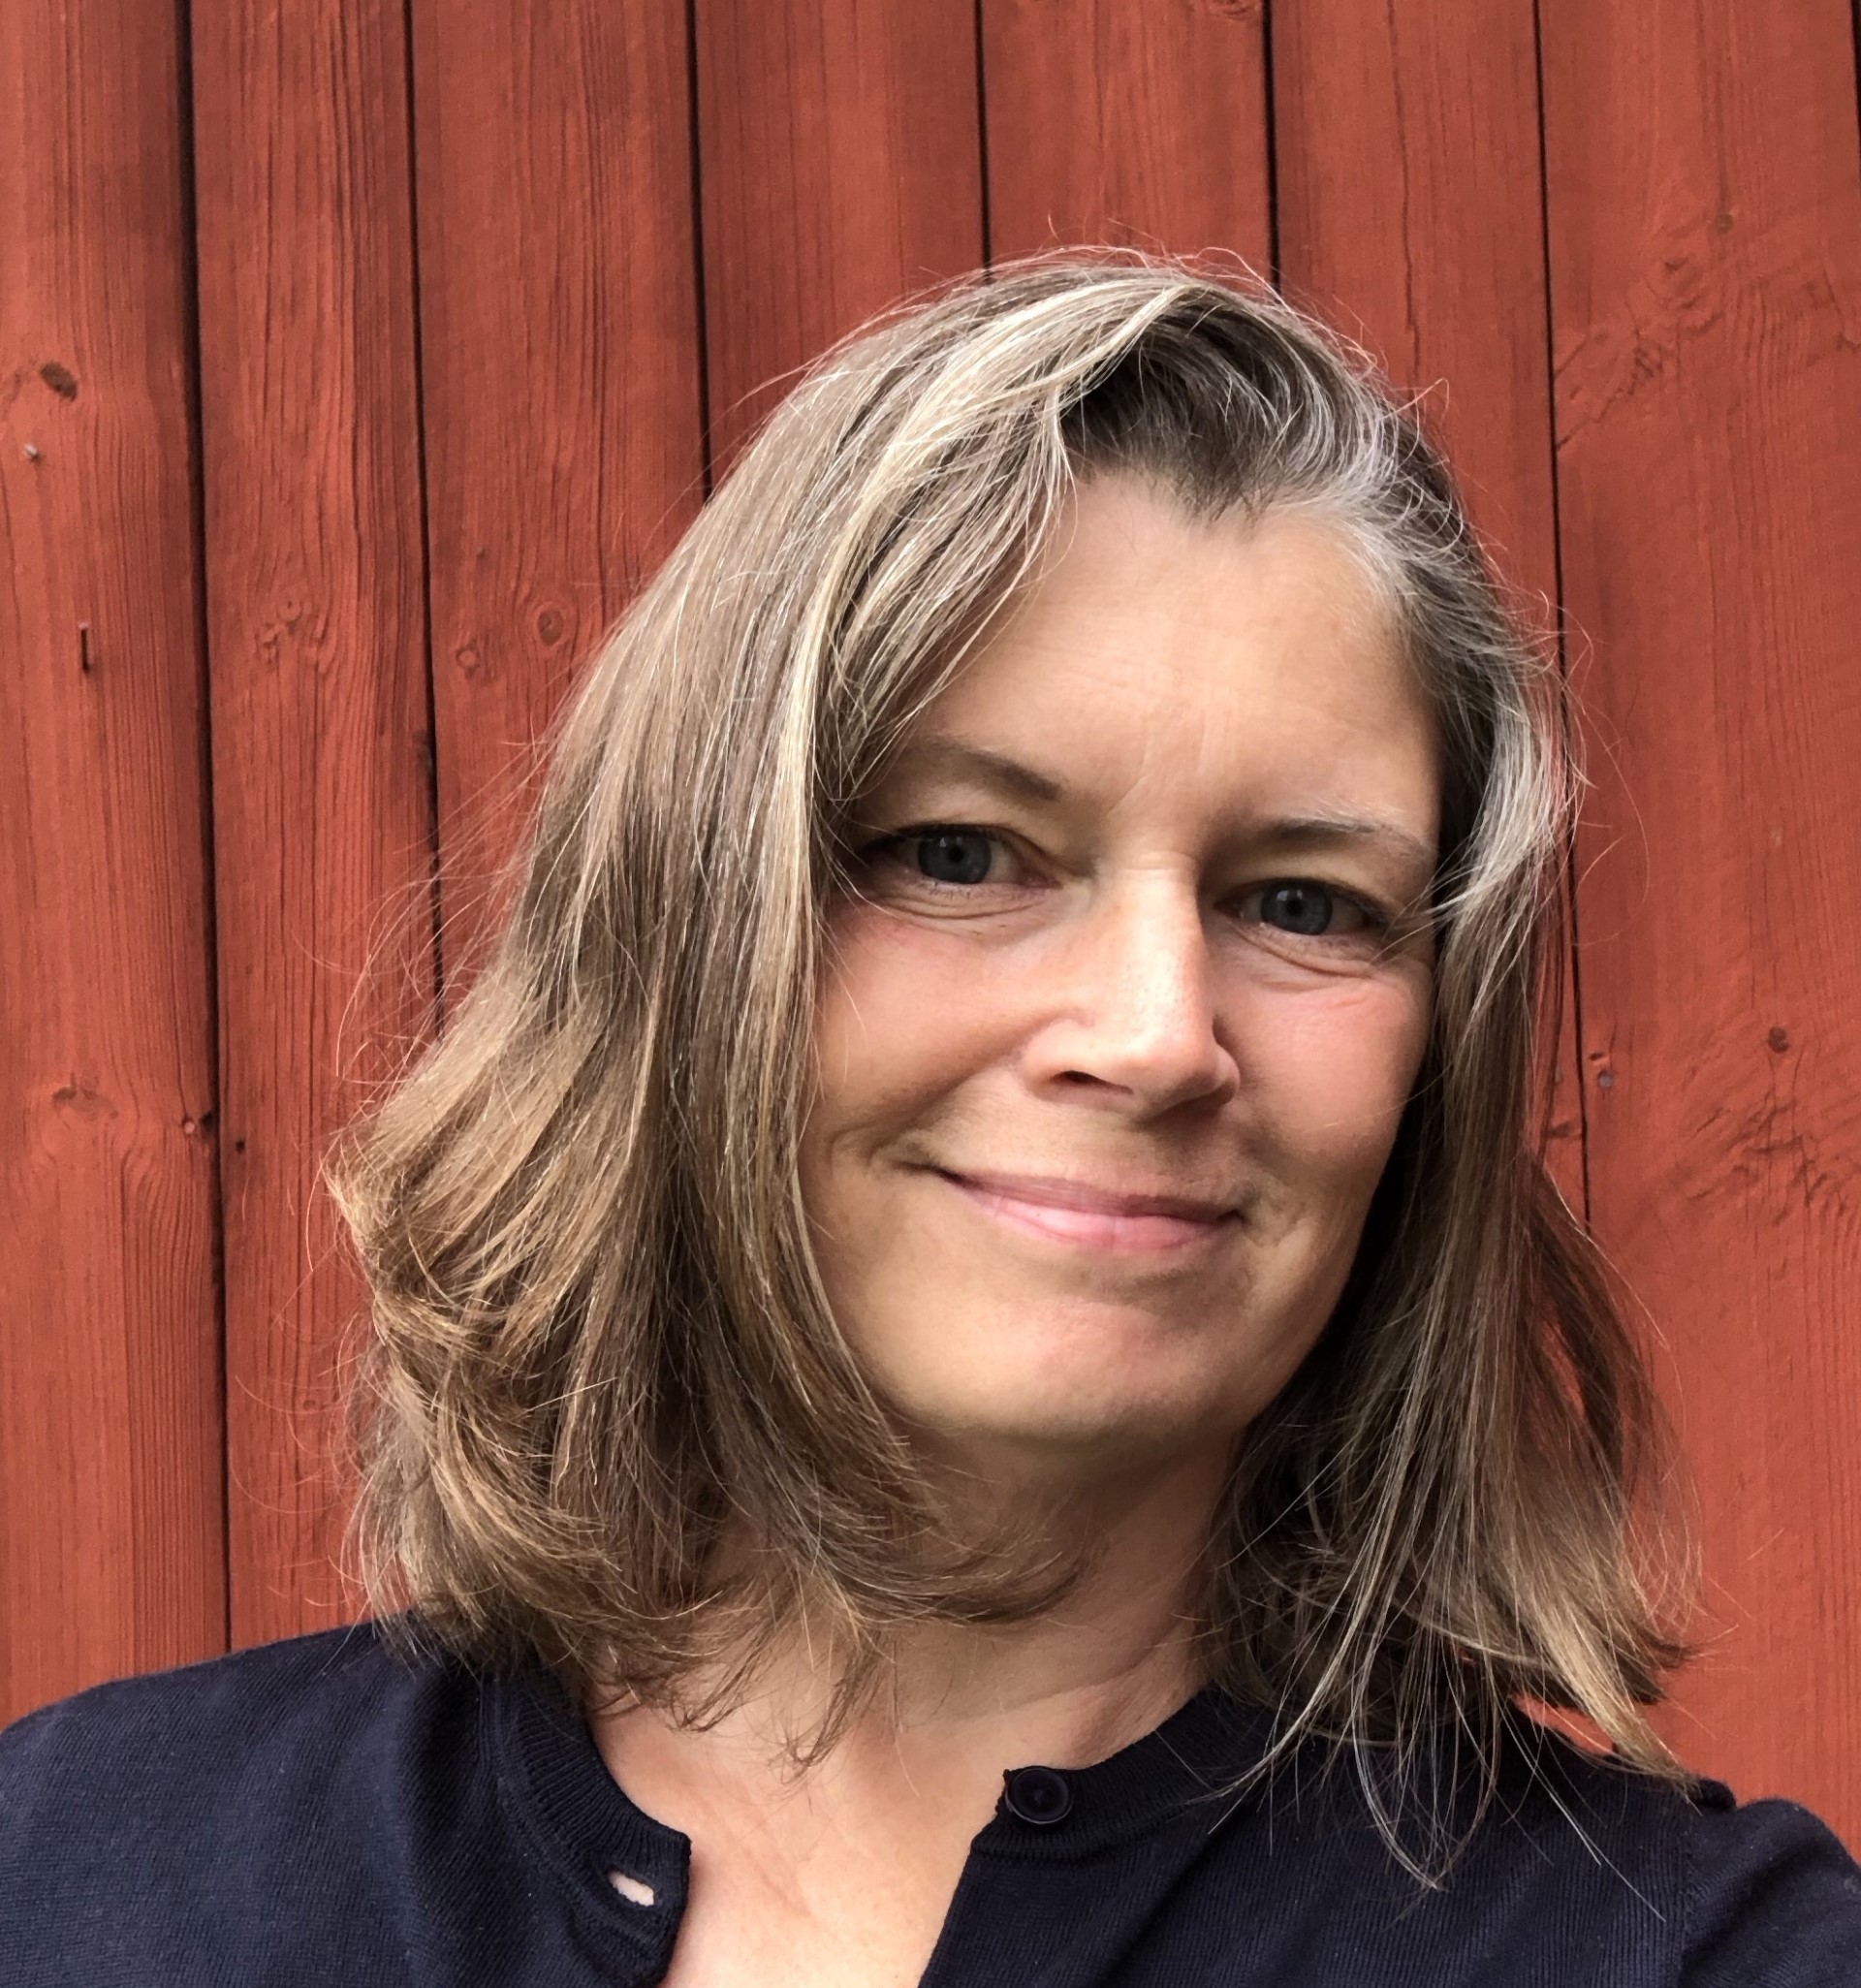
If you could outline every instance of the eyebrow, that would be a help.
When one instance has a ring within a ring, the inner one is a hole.
[[[1340,814],[1322,813],[1271,819],[1259,824],[1263,838],[1297,848],[1318,846],[1342,840],[1372,841],[1390,845],[1412,860],[1420,868],[1432,872],[1438,859],[1435,850],[1415,835],[1389,820]]]
[[[907,749],[898,764],[898,773],[963,775],[1021,800],[1046,804],[1061,803],[1066,797],[1065,785],[1003,754],[946,739],[928,739]],[[1259,838],[1296,848],[1311,848],[1341,841],[1372,841],[1391,846],[1430,872],[1438,860],[1436,851],[1412,832],[1385,819],[1326,810],[1273,818],[1252,825]]]
[[[965,775],[1021,799],[1049,804],[1064,800],[1065,786],[1005,755],[947,739],[929,739],[909,747],[897,764],[899,773]]]

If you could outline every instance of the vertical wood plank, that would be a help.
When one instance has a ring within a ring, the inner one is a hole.
[[[1062,243],[1113,242],[1179,252],[1230,251],[1269,274],[1272,259],[1263,0],[982,0],[992,256],[996,260]]]
[[[1395,0],[1373,19],[1348,0],[1305,0],[1274,16],[1274,81],[1280,268],[1287,291],[1367,343],[1399,386],[1424,396],[1422,413],[1448,448],[1483,531],[1516,584],[1556,600],[1555,519],[1534,23],[1530,0]]]
[[[1685,1690],[1672,1733],[1683,1751],[1749,1794],[1790,1792],[1861,1842],[1861,932],[1852,914],[1861,823],[1853,802],[1861,715],[1853,650],[1861,595],[1861,199],[1851,13],[1843,0],[1753,11],[1733,0],[1566,0],[1541,15],[1565,605],[1594,649],[1583,685],[1619,770],[1594,799],[1583,884],[1585,1045],[1593,1215],[1604,1241],[1665,1335],[1669,1388],[1700,1482],[1711,1650]]]
[[[1273,76],[1280,274],[1288,294],[1369,346],[1398,387],[1420,396],[1423,419],[1447,450],[1480,531],[1534,630],[1551,636],[1559,589],[1534,10],[1530,0],[1397,0],[1372,14],[1347,0],[1304,0],[1274,15]],[[1567,967],[1548,1152],[1566,1200],[1584,1208],[1577,1033],[1578,989]]]
[[[423,365],[447,977],[474,955],[485,932],[489,878],[513,846],[536,742],[587,651],[676,541],[703,498],[703,433],[686,17],[681,0],[618,7],[588,0],[526,10],[499,0],[414,0]]]
[[[431,1009],[430,819],[405,41],[399,0],[312,0],[280,10],[246,0],[195,0],[196,157],[222,1071],[230,1561],[233,1638],[238,1645],[304,1629],[354,1612],[335,1566],[345,1507],[336,1453],[342,1338],[363,1303],[317,1173],[331,1136],[426,1024]]]
[[[0,306],[0,1721],[103,1677],[202,1657],[224,1647],[210,950],[187,315],[183,65],[173,12],[111,0],[81,9],[27,0],[0,11],[0,206],[8,248]]]
[[[984,260],[974,0],[695,0],[711,447],[720,473],[800,368],[866,317],[934,282],[977,268]]]

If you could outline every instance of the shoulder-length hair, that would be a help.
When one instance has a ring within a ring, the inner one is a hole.
[[[1282,1731],[1383,1749],[1447,1721],[1484,1747],[1521,1695],[1580,1710],[1631,1760],[1665,1761],[1642,1713],[1678,1650],[1661,1629],[1636,1545],[1653,1402],[1594,1248],[1548,1179],[1538,1132],[1559,968],[1561,885],[1575,787],[1558,670],[1520,633],[1434,446],[1355,352],[1267,291],[1179,262],[1094,252],[1044,258],[966,281],[839,344],[799,383],[604,646],[563,720],[496,944],[435,1045],[338,1150],[331,1174],[373,1293],[359,1416],[363,1562],[376,1601],[480,1664],[548,1663],[577,1690],[620,1690],[693,1717],[714,1709],[799,1611],[830,1625],[848,1677],[913,1620],[1009,1620],[1043,1605],[1040,1584],[950,1537],[902,1433],[859,1370],[822,1294],[796,1183],[825,907],[842,883],[841,826],[912,720],[960,668],[1036,561],[1081,479],[1128,472],[1162,486],[1198,516],[1294,508],[1334,521],[1381,584],[1438,723],[1445,762],[1433,1034],[1344,1295],[1314,1351],[1246,1435],[1208,1548],[1201,1648],[1216,1684],[1281,1709]]]

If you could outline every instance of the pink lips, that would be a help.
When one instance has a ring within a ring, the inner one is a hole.
[[[1211,1203],[1164,1195],[1112,1194],[1062,1182],[1013,1176],[967,1176],[938,1171],[988,1215],[1015,1228],[1080,1246],[1113,1252],[1156,1252],[1180,1249],[1209,1241],[1235,1218],[1235,1211]]]

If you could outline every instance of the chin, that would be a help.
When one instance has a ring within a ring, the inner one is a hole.
[[[1248,1418],[1223,1392],[1205,1387],[1171,1387],[1153,1373],[1138,1385],[1129,1371],[1057,1376],[1014,1372],[999,1360],[990,1372],[988,1391],[924,1385],[897,1390],[893,1402],[909,1427],[944,1455],[969,1454],[980,1461],[1016,1459],[1074,1470],[1099,1463],[1110,1468],[1140,1461],[1153,1463],[1203,1450],[1238,1436]]]

